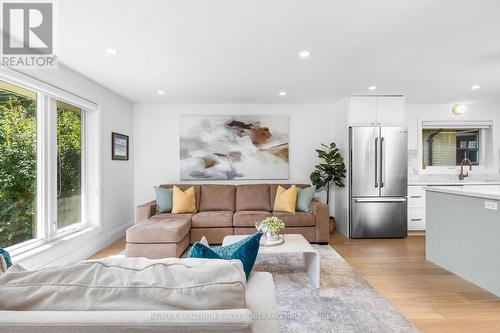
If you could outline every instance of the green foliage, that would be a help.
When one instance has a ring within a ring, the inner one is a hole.
[[[324,189],[327,194],[327,205],[329,202],[330,194],[330,190],[333,185],[340,187],[345,187],[343,181],[346,175],[346,170],[344,160],[335,143],[330,143],[330,145],[320,144],[326,149],[316,149],[318,156],[322,161],[322,162],[315,166],[315,170],[311,173],[310,178],[312,184],[316,186],[317,189]]]
[[[6,247],[32,238],[34,231],[34,222],[36,207],[36,198],[35,194],[36,180],[36,110],[35,101],[11,94],[2,95],[0,106],[0,247]]]
[[[281,220],[278,218],[274,216],[266,218],[262,222],[262,226],[263,226],[268,230],[279,232],[285,228],[285,223]]]
[[[36,233],[36,181],[37,159],[37,134],[36,101],[32,99],[25,97],[0,89],[0,247],[7,247],[33,238]],[[74,110],[65,109],[62,105],[58,110],[57,130],[58,146],[58,160],[59,198],[70,198],[80,194],[81,174],[81,113]],[[62,210],[58,207],[59,216]],[[78,206],[80,201],[74,200]],[[77,211],[78,219],[81,212]],[[70,211],[75,210],[62,207]]]

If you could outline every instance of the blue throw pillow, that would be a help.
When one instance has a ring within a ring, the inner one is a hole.
[[[212,248],[199,242],[195,242],[188,254],[188,258],[224,259],[228,260],[237,259],[242,262],[247,279],[248,278],[253,268],[258,252],[262,233],[259,232],[232,244],[225,246],[216,247]]]
[[[10,255],[7,251],[0,248],[0,254],[4,259],[6,263],[7,267],[7,268],[13,265],[12,264],[12,263]]]
[[[297,190],[296,211],[305,212],[309,212],[310,210],[310,206],[313,199],[314,194],[316,191],[316,187],[314,186],[309,186],[311,187],[303,188],[297,188]]]
[[[155,188],[156,198],[156,209],[158,213],[169,213],[172,211],[173,201],[173,193],[172,189],[168,189],[154,186],[154,190]]]

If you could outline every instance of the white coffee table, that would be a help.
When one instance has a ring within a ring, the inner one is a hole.
[[[319,254],[303,236],[299,234],[284,234],[284,243],[276,246],[260,246],[259,250],[259,254],[293,254],[302,253],[303,255],[305,268],[311,279],[315,288],[319,288],[320,284],[320,259]],[[230,235],[224,237],[222,245],[228,245],[236,242],[248,236],[249,235]]]

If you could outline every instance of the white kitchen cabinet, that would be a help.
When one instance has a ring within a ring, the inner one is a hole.
[[[414,231],[425,230],[425,190],[426,186],[408,186],[408,231]]]
[[[349,121],[351,126],[358,126],[371,125],[375,126],[377,119],[377,97],[371,96],[354,96],[350,98],[350,104]]]
[[[377,98],[377,124],[382,125],[400,125],[404,122],[405,110],[405,102],[403,96],[382,96]]]
[[[400,125],[404,122],[405,104],[403,96],[350,96],[349,123],[350,126],[357,126]]]

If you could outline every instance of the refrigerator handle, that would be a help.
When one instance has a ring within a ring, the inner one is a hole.
[[[375,137],[375,188],[378,188],[378,164],[377,166],[378,160],[378,137]]]
[[[384,187],[385,177],[385,170],[383,154],[384,153],[383,151],[384,139],[385,141],[384,137],[381,137],[380,142],[380,186],[381,188]]]

